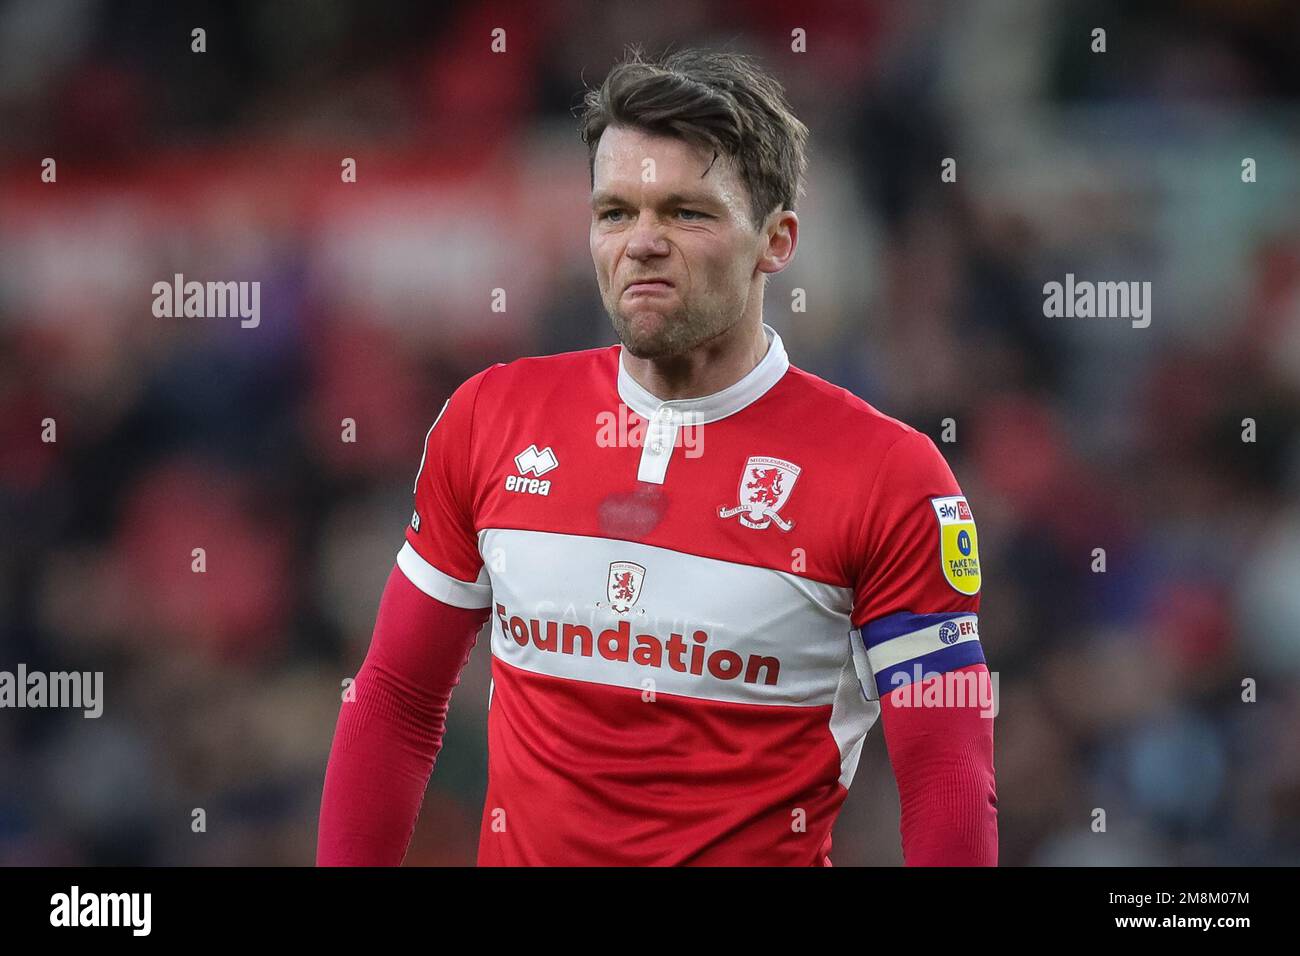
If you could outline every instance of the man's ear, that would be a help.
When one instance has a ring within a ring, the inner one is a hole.
[[[784,270],[793,259],[798,240],[798,218],[794,210],[783,210],[778,208],[769,215],[763,229],[764,245],[757,269],[766,274],[773,274]]]

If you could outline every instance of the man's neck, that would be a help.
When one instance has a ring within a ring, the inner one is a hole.
[[[770,347],[761,320],[755,322],[743,321],[686,354],[662,359],[641,359],[622,349],[622,360],[630,376],[651,394],[663,401],[698,398],[719,392],[741,380],[759,364]]]

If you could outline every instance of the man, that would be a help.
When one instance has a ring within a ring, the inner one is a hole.
[[[478,854],[479,865],[828,865],[832,827],[855,771],[864,736],[880,714],[901,797],[903,851],[907,864],[995,865],[996,809],[988,702],[954,700],[953,686],[990,686],[976,625],[980,579],[975,528],[968,503],[931,440],[843,390],[790,365],[779,336],[763,322],[764,281],[791,263],[807,130],[790,112],[779,84],[740,55],[686,50],[649,64],[635,50],[587,99],[583,121],[593,186],[590,243],[601,295],[622,345],[493,365],[456,389],[427,434],[407,537],[383,595],[371,647],[341,714],[325,779],[317,863],[396,866],[404,855],[441,739],[451,691],[484,621],[490,619],[493,681],[488,714],[489,780]]]

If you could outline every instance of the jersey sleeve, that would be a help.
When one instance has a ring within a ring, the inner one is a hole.
[[[977,535],[971,508],[943,457],[927,435],[909,430],[886,450],[868,496],[861,542],[863,558],[854,583],[853,621],[859,676],[869,698],[881,699],[897,688],[924,678],[985,662],[978,635],[980,572]]]
[[[475,411],[482,382],[495,365],[466,380],[447,400],[425,436],[423,451],[414,486],[414,510],[406,531],[406,542],[397,555],[397,564],[406,577],[424,593],[451,606],[468,609],[489,608],[491,604],[491,586],[479,551],[474,519],[473,468],[475,441]]]
[[[461,609],[430,598],[414,586],[397,567],[392,569],[383,593],[369,650],[348,696],[342,702],[327,765],[319,818],[316,859],[319,866],[397,866],[406,854],[429,780],[442,745],[451,696],[489,612],[485,609]]]

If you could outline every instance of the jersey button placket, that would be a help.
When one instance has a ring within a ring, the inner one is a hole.
[[[675,413],[671,407],[665,405],[660,407],[647,424],[647,432],[638,473],[638,480],[660,484],[664,482],[667,467],[676,443],[677,426]]]
[[[659,410],[656,416],[657,426],[654,430],[654,439],[652,450],[654,454],[659,455],[663,453],[666,441],[671,444],[669,432],[672,430],[673,414],[671,407],[663,406]]]

